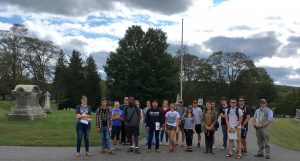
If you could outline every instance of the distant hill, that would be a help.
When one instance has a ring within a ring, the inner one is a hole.
[[[300,89],[300,87],[296,87],[281,85],[275,85],[276,91],[277,89],[278,97],[282,97],[285,96],[285,95],[293,90],[297,90],[296,91]]]

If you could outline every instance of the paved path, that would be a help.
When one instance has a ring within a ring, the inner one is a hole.
[[[222,133],[220,129],[216,133],[216,148],[215,150],[216,154],[204,154],[204,138],[202,138],[201,144],[201,148],[194,148],[194,151],[191,153],[183,151],[185,150],[178,146],[175,153],[167,154],[167,146],[163,145],[160,147],[161,153],[158,154],[154,152],[150,153],[147,153],[147,148],[144,141],[141,142],[142,146],[140,147],[142,154],[140,155],[133,153],[128,154],[126,151],[128,149],[127,145],[122,147],[121,151],[117,151],[117,155],[113,156],[106,154],[98,154],[99,147],[91,147],[90,153],[93,155],[88,157],[84,156],[77,158],[74,156],[75,148],[71,147],[26,147],[4,146],[0,146],[0,161],[55,161],[53,160],[68,161],[80,160],[91,161],[157,161],[210,161],[237,160],[234,158],[225,158],[226,151],[220,149],[222,142],[221,144]],[[271,161],[295,161],[300,160],[300,152],[288,150],[271,144]],[[254,128],[250,127],[248,140],[249,144],[248,149],[248,154],[244,156],[242,160],[247,161],[254,161],[267,160],[264,158],[255,158],[254,155],[257,150],[255,134]],[[196,143],[196,134],[194,138],[194,143]]]

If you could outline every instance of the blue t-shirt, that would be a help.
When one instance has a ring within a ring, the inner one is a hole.
[[[120,119],[116,119],[112,120],[112,126],[121,126],[122,125],[123,115],[123,111],[119,109],[112,109],[112,118],[116,116],[119,116]]]

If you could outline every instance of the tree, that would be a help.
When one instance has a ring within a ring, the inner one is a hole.
[[[86,64],[84,68],[85,72],[85,93],[89,100],[89,103],[92,107],[93,111],[94,111],[98,108],[100,101],[102,93],[100,92],[102,91],[100,85],[101,78],[100,75],[97,70],[97,66],[93,57],[91,56],[89,56],[86,60]]]
[[[19,82],[21,82],[24,73],[23,72],[24,68],[22,67],[21,58],[24,51],[23,48],[24,42],[24,38],[26,37],[28,29],[23,25],[18,24],[14,24],[9,30],[10,31],[2,31],[1,34],[3,37],[0,42],[0,53],[1,65],[2,63],[5,67],[0,70],[4,70],[3,73],[5,73],[2,77],[4,76],[7,81],[5,85],[9,87],[12,89]]]
[[[183,55],[183,80],[188,81],[195,80],[196,78],[196,73],[198,68],[197,67],[199,62],[199,58],[197,56],[189,54],[190,53],[187,53]],[[181,59],[179,52],[178,53],[176,56],[176,60],[177,58],[178,63],[180,63],[180,57]]]
[[[83,64],[84,63],[81,57],[81,54],[77,51],[73,50],[72,54],[70,58],[68,66],[66,71],[67,71],[65,76],[66,80],[66,95],[68,99],[68,106],[72,108],[75,108],[80,102],[80,100],[81,96],[85,94],[86,81],[85,80]]]
[[[107,74],[107,81],[109,94],[112,98],[119,99],[125,96],[134,96],[142,101],[146,99],[154,99],[152,98],[175,100],[179,85],[179,67],[174,58],[166,51],[168,46],[167,42],[167,36],[162,30],[149,28],[146,33],[142,30],[140,26],[131,26],[126,32],[124,37],[119,42],[119,46],[115,52],[111,52],[104,67],[105,71]]]
[[[40,40],[36,38],[31,38],[27,37],[29,38],[25,38],[25,45],[26,51],[22,56],[22,64],[29,72],[33,77],[34,82],[40,86],[42,90],[46,90],[47,84],[51,78],[52,77],[53,67],[51,64],[57,60],[60,52],[61,52],[61,49],[57,46],[52,43],[54,42]]]
[[[63,51],[61,50],[59,54],[59,57],[56,64],[54,73],[53,86],[54,90],[53,92],[55,96],[55,99],[58,106],[61,102],[67,101],[66,100],[66,86],[67,84],[65,76],[66,76],[67,72],[67,63],[68,63],[65,57],[65,55]]]

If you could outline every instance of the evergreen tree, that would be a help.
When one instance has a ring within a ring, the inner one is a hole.
[[[74,108],[77,106],[76,105],[80,104],[80,99],[82,95],[85,95],[85,91],[86,83],[84,75],[83,61],[81,57],[81,54],[77,51],[73,50],[72,55],[71,55],[68,67],[66,71],[67,71],[65,75],[66,81],[65,79],[66,87],[66,95],[68,99],[68,103],[70,108]]]
[[[65,78],[67,71],[66,73],[67,67],[67,62],[65,58],[65,56],[62,50],[61,51],[59,54],[59,57],[56,64],[54,75],[54,80],[53,84],[54,92],[53,92],[55,96],[56,103],[59,105],[61,102],[65,101],[66,97],[66,78]]]
[[[94,111],[96,110],[99,105],[102,93],[102,92],[100,84],[101,79],[100,75],[97,70],[97,66],[93,57],[91,56],[89,56],[86,60],[85,73],[85,91],[87,98],[88,96],[88,101]]]

